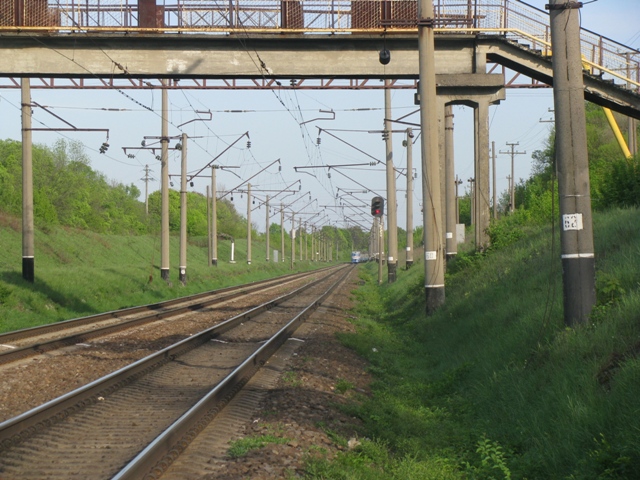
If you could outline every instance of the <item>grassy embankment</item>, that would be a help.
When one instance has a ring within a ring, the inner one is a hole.
[[[512,245],[483,256],[462,253],[447,273],[446,305],[431,318],[424,315],[423,265],[399,272],[397,284],[376,287],[375,264],[360,268],[365,285],[356,292],[359,333],[343,337],[345,342],[369,360],[374,377],[373,396],[349,411],[364,420],[363,445],[332,462],[316,461],[307,465],[310,478],[389,479],[585,479],[640,478],[640,210],[606,211],[595,216],[598,304],[588,325],[567,330],[562,318],[562,286],[558,238],[552,252],[550,228],[530,230]]]
[[[218,268],[208,267],[206,238],[191,239],[187,254],[187,285],[183,287],[178,280],[179,238],[172,236],[170,250],[170,285],[160,279],[160,236],[131,236],[101,235],[86,231],[64,228],[55,228],[47,232],[37,230],[35,238],[35,283],[30,285],[21,278],[21,236],[18,219],[3,216],[0,222],[0,332],[14,330],[136,305],[148,304],[171,298],[291,273],[289,257],[277,264],[265,262],[265,242],[252,241],[252,265],[247,265],[247,239],[237,239],[235,243],[235,264],[230,264],[230,240],[220,240]],[[300,271],[325,266],[324,263],[297,261],[294,268]]]

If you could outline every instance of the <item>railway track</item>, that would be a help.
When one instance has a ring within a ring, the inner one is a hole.
[[[238,286],[229,287],[148,305],[133,307],[31,328],[0,334],[0,365],[87,341],[91,339],[172,317],[188,312],[200,310],[269,288],[271,286],[279,286],[311,276],[326,269],[294,274]]]
[[[175,344],[76,390],[0,424],[0,478],[114,478],[123,479],[158,478],[230,399],[271,356],[346,276],[351,268],[343,267],[327,272],[326,276],[274,300],[267,302]]]

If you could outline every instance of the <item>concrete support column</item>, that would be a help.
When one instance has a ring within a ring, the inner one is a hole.
[[[266,211],[266,224],[265,229],[266,227],[265,233],[266,237],[265,242],[266,240],[266,261],[269,262],[270,260],[270,256],[269,249],[270,251],[270,247],[269,220],[269,214],[270,216],[269,207],[269,194],[268,196],[267,194],[265,203]]]
[[[211,204],[210,187],[208,184],[206,187],[206,200],[207,206],[206,210],[207,218],[207,224],[208,230],[207,234],[208,238],[208,267],[212,266],[212,229],[211,208]]]
[[[392,138],[392,127],[391,120],[392,116],[391,103],[391,94],[389,86],[389,80],[385,80],[385,116],[384,129],[386,137],[385,143],[386,153],[386,179],[387,201],[388,235],[388,283],[393,283],[396,279],[397,263],[398,257],[397,234],[397,212],[396,179],[393,159]]]
[[[22,278],[27,281],[33,283],[35,278],[34,214],[33,195],[32,144],[32,114],[30,88],[30,82],[29,78],[21,78],[21,85],[22,130],[22,182],[23,186],[22,197]]]
[[[291,236],[290,241],[291,239],[291,252],[290,267],[293,271],[294,266],[295,256],[295,236],[294,238],[295,232],[295,214],[292,214],[291,223]]]
[[[453,110],[450,104],[445,107],[445,172],[444,176],[445,180],[446,214],[446,257],[448,261],[457,254],[456,223],[456,191],[454,145],[453,125]]]
[[[637,124],[637,120],[631,117],[628,117],[628,140],[629,138],[628,145],[629,149],[632,155],[638,155],[638,147]]]
[[[249,182],[247,185],[247,264],[251,264],[252,258],[252,251],[251,247],[252,245],[251,212],[251,185]]]
[[[567,326],[586,323],[596,300],[595,287],[595,262],[589,176],[584,91],[580,43],[580,31],[578,2],[567,3],[563,0],[551,0],[549,4],[553,50],[554,103],[556,132],[556,151],[561,221],[561,244],[564,296],[564,319]]]
[[[216,166],[212,166],[211,179],[211,188],[212,194],[211,203],[211,214],[212,236],[211,240],[212,248],[212,253],[211,262],[213,266],[218,266],[218,253],[217,230],[217,197],[216,174]]]
[[[280,261],[284,262],[285,260],[285,246],[284,225],[284,208],[282,202],[281,205],[280,212],[280,216],[281,224],[280,222],[281,238],[281,256],[282,260]]]
[[[475,136],[475,148],[476,156],[474,164],[474,187],[475,193],[474,197],[475,205],[475,239],[476,249],[483,250],[489,246],[489,238],[487,232],[490,220],[490,197],[489,152],[489,107],[490,103],[487,98],[478,102],[474,110]]]
[[[161,278],[169,283],[170,271],[170,259],[169,254],[170,250],[169,213],[169,179],[168,156],[168,145],[169,141],[168,134],[168,126],[169,122],[168,115],[168,99],[167,80],[162,79],[162,100],[161,131],[161,235]]]
[[[433,313],[445,302],[444,261],[443,228],[441,202],[437,121],[437,113],[434,34],[435,20],[432,0],[420,0],[418,14],[419,42],[420,118],[422,131],[421,145],[422,161],[423,214],[425,256],[425,287],[426,311],[428,315]]]
[[[413,228],[413,147],[413,141],[414,135],[412,129],[408,128],[406,133],[407,163],[407,173],[406,177],[407,181],[406,192],[406,233],[407,237],[406,258],[406,269],[410,268],[413,264],[414,259],[413,256]]]
[[[187,255],[187,182],[186,178],[187,172],[187,135],[183,133],[182,135],[181,166],[180,211],[180,241],[179,264],[179,280],[184,286],[186,283]]]

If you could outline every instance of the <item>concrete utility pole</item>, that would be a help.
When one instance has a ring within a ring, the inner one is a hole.
[[[384,233],[383,220],[383,216],[379,217],[376,217],[377,222],[376,225],[377,233],[378,259],[378,285],[382,285],[383,257]]]
[[[285,246],[284,225],[284,210],[283,203],[281,203],[280,215],[281,221],[280,225],[281,235],[281,252],[282,260],[280,261],[284,262],[285,260]]]
[[[169,249],[169,243],[170,239],[169,232],[169,179],[168,156],[168,145],[169,141],[168,134],[168,98],[167,81],[163,79],[161,92],[162,100],[161,131],[161,234],[161,278],[169,283],[170,266]]]
[[[467,180],[470,186],[470,223],[471,225],[475,225],[475,208],[476,204],[475,199],[475,194],[476,194],[474,186],[475,184],[475,180],[474,178],[470,178]]]
[[[179,280],[184,286],[186,283],[187,253],[187,182],[186,178],[187,172],[187,135],[182,133],[181,168],[180,208],[180,242],[179,265]]]
[[[270,215],[269,208],[269,196],[267,193],[266,198],[265,204],[266,210],[266,231],[265,229],[266,235],[266,261],[269,262],[270,260],[270,244],[269,219]]]
[[[211,232],[211,243],[212,247],[211,256],[211,263],[214,267],[218,265],[218,253],[217,230],[217,189],[216,172],[217,166],[211,166],[211,190],[212,194],[211,201],[211,223],[212,227]]]
[[[492,141],[492,184],[493,206],[493,218],[497,220],[497,187],[496,160],[495,141]]]
[[[295,257],[295,236],[294,238],[295,232],[295,215],[296,214],[292,213],[291,222],[291,251],[290,268],[292,271],[294,267]]]
[[[507,142],[506,145],[510,146],[510,150],[506,151],[500,151],[499,154],[509,154],[511,157],[511,172],[510,195],[510,210],[512,213],[515,209],[515,185],[514,162],[515,155],[527,154],[525,152],[515,151],[515,147],[519,145],[519,142],[511,143]]]
[[[33,283],[35,279],[35,274],[34,217],[33,188],[32,149],[32,116],[30,86],[30,78],[21,78],[22,136],[22,182],[23,186],[22,197],[22,278],[27,281]]]
[[[249,182],[247,185],[247,264],[251,264],[252,253],[251,248],[252,239],[251,238],[251,185]]]
[[[391,91],[389,87],[390,83],[388,79],[385,79],[385,110],[384,131],[386,154],[386,177],[387,199],[388,237],[388,283],[393,283],[396,279],[397,263],[398,257],[397,234],[397,214],[396,183],[393,159],[392,138],[392,129],[391,120],[392,116],[391,105]]]
[[[314,262],[316,261],[315,244],[315,225],[312,225],[311,228],[311,256],[312,256],[311,260]]]
[[[406,206],[406,232],[407,236],[406,259],[406,267],[407,269],[411,267],[413,263],[413,181],[413,172],[412,159],[413,153],[412,148],[414,135],[412,129],[408,127],[406,134],[407,162],[407,180],[406,193],[407,197]]]
[[[212,265],[212,229],[211,206],[210,187],[208,184],[206,187],[206,198],[207,206],[206,211],[207,215],[208,237],[208,257],[207,262],[209,267],[213,266]]]
[[[579,9],[583,3],[563,0],[550,0],[549,8],[553,56],[554,102],[556,134],[556,157],[558,176],[561,222],[561,243],[564,295],[564,321],[567,326],[586,323],[596,300],[595,285],[595,262],[589,175],[584,91],[580,40]]]
[[[303,259],[303,255],[302,236],[302,219],[300,216],[298,223],[299,227],[298,228],[298,233],[300,237],[299,240],[299,260],[302,261]]]
[[[148,217],[148,206],[149,208],[148,199],[148,184],[151,179],[152,181],[152,177],[150,175],[150,169],[148,164],[146,164],[144,169],[145,175],[142,179],[145,183],[145,213]]]
[[[419,0],[418,18],[419,40],[419,74],[420,116],[422,132],[421,146],[422,154],[423,214],[425,257],[425,284],[426,312],[429,316],[445,303],[444,267],[444,251],[442,237],[442,214],[440,185],[437,108],[434,34],[435,20],[432,0]]]
[[[305,261],[308,261],[309,259],[308,255],[309,247],[309,237],[307,228],[308,228],[306,221],[305,223]]]
[[[455,190],[454,186],[455,182],[454,130],[452,105],[445,105],[445,140],[444,144],[445,150],[445,183],[446,207],[445,211],[446,235],[445,243],[446,247],[446,258],[447,262],[457,254],[456,221],[456,207]]]
[[[458,178],[457,174],[456,176],[455,183],[456,207],[456,224],[460,224],[459,214],[460,210],[459,209],[459,187],[463,182],[463,180]]]
[[[628,147],[632,155],[637,155],[639,150],[638,147],[637,124],[637,120],[632,117],[628,117]],[[626,55],[627,59],[627,78],[631,78],[631,53],[627,51]],[[629,83],[627,85],[630,89],[632,85]]]

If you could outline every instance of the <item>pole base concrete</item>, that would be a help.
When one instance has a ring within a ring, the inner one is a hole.
[[[444,305],[445,299],[445,287],[425,287],[426,309],[426,314],[431,315],[435,313],[440,307]]]
[[[218,264],[218,260],[216,259],[212,259],[212,266],[216,266],[217,268]]]
[[[562,259],[563,277],[564,317],[565,325],[570,327],[587,323],[592,309],[596,302],[595,277],[595,258],[573,258],[571,259]]]
[[[179,274],[179,281],[180,281],[182,285],[186,285],[186,272],[182,271],[180,271]]]
[[[405,264],[405,268],[408,270],[413,264],[414,263],[413,260],[407,260]]]
[[[22,276],[24,280],[34,284],[34,257],[22,257]]]
[[[389,263],[387,264],[388,268],[388,283],[393,283],[396,281],[397,275],[396,277],[397,269],[397,263]]]
[[[168,282],[170,277],[170,273],[169,269],[161,269],[161,278],[164,280]]]

